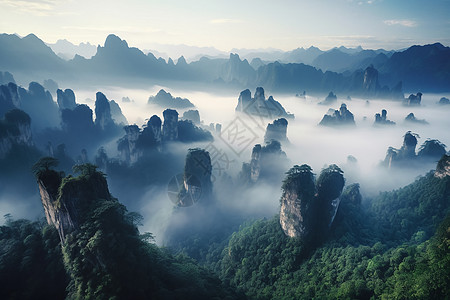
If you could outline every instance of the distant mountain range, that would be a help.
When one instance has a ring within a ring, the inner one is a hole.
[[[64,59],[67,60],[73,59],[77,54],[86,58],[90,58],[95,55],[98,47],[89,43],[81,43],[78,45],[73,44],[65,39],[63,40],[59,40],[53,44],[47,43],[47,46],[49,46],[55,54]]]
[[[104,46],[97,46],[95,55],[89,57],[93,52],[93,45],[87,44],[74,45],[66,41],[59,41],[50,47],[33,34],[21,38],[15,35],[0,34],[0,71],[8,71],[14,74],[29,73],[51,75],[57,80],[62,77],[75,78],[80,81],[95,78],[114,78],[118,80],[152,79],[156,82],[172,80],[251,88],[263,86],[270,91],[290,92],[327,93],[331,91],[350,94],[361,92],[364,79],[364,70],[371,65],[377,70],[376,85],[385,90],[385,85],[391,88],[403,81],[403,89],[408,91],[437,92],[450,91],[450,48],[437,43],[431,45],[413,46],[403,51],[397,52],[382,50],[364,50],[360,47],[351,49],[343,47],[333,49],[325,52],[315,47],[301,48],[286,52],[271,49],[267,52],[259,52],[236,50],[242,54],[242,58],[237,54],[231,54],[227,57],[203,57],[190,63],[182,56],[174,62],[171,58],[165,59],[129,46],[127,42],[114,35],[109,35],[106,40]],[[76,52],[85,51],[84,56],[76,54],[73,59],[64,60],[50,48],[58,49],[69,56]]]

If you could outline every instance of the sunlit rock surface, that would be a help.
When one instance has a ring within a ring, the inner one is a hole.
[[[319,239],[325,234],[332,223],[339,207],[341,193],[344,186],[345,182],[342,172],[336,165],[331,165],[327,168],[323,169],[317,181],[314,180],[314,176],[311,168],[306,164],[301,166],[295,166],[289,170],[283,184],[283,193],[281,198],[280,219],[281,226],[285,234],[290,237],[295,237],[305,240],[311,238]]]

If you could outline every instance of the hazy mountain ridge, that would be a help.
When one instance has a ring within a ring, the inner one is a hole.
[[[31,34],[22,39],[14,35],[2,34],[0,38],[0,69],[5,71],[42,73],[51,71],[81,78],[85,75],[94,74],[110,77],[151,78],[158,80],[177,80],[204,83],[219,83],[228,85],[249,86],[263,86],[284,92],[290,92],[302,90],[325,93],[331,90],[346,92],[350,94],[354,92],[352,81],[358,76],[360,70],[372,65],[379,70],[381,85],[395,86],[401,80],[405,88],[410,90],[418,88],[422,91],[448,91],[450,79],[450,48],[437,43],[432,45],[414,46],[404,51],[394,53],[383,50],[366,50],[338,48],[319,54],[321,50],[311,47],[305,50],[301,48],[283,54],[284,58],[291,56],[299,60],[311,61],[319,69],[300,63],[255,62],[254,66],[259,66],[256,71],[246,59],[242,60],[237,54],[231,54],[229,59],[203,58],[188,64],[182,55],[174,65],[172,58],[167,62],[162,58],[157,59],[152,53],[145,54],[137,48],[129,47],[127,42],[114,35],[109,35],[106,40],[104,46],[98,46],[96,54],[90,60],[78,55],[68,62],[59,57],[37,37]],[[324,70],[343,70],[346,73],[335,73]]]
[[[86,58],[90,58],[95,55],[97,48],[96,46],[89,43],[89,42],[76,45],[65,39],[61,39],[56,42],[52,44],[53,43],[46,43],[52,50],[56,54],[63,59],[68,60],[73,59],[77,54]]]

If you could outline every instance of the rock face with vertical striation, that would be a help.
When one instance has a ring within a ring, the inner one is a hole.
[[[279,143],[283,143],[287,141],[287,131],[288,121],[284,118],[279,118],[281,119],[274,120],[273,123],[269,123],[267,126],[266,131],[264,138],[264,142],[269,144],[271,140],[275,140],[281,142]]]
[[[200,124],[200,115],[198,110],[188,110],[183,113],[183,115],[182,119],[186,120],[190,120],[191,121],[195,124],[197,125]]]
[[[162,134],[162,140],[165,141],[174,141],[178,139],[178,112],[175,110],[170,109],[166,109],[163,113],[164,120]]]
[[[29,116],[24,112],[18,109],[13,109],[6,113],[3,120],[0,120],[0,158],[4,158],[11,149],[14,144],[18,145],[33,146],[32,134],[31,129],[31,120]]]
[[[300,166],[296,165],[288,171],[282,187],[283,193],[281,198],[280,221],[281,226],[285,234],[290,237],[294,237],[306,241],[313,239],[319,242],[327,232],[333,221],[339,206],[341,193],[345,183],[342,170],[335,165],[331,165],[323,170],[316,182],[311,168],[307,165]]]
[[[364,72],[363,89],[364,93],[368,95],[374,95],[379,91],[380,87],[378,79],[378,72],[372,65],[368,67],[367,67]]]
[[[181,206],[183,207],[190,206],[197,202],[201,202],[206,203],[211,201],[212,191],[212,183],[211,179],[212,167],[209,152],[202,149],[197,148],[193,149],[189,149],[186,159],[183,175],[183,184],[179,193],[177,206]]]
[[[90,205],[97,199],[112,200],[105,177],[100,173],[95,171],[96,167],[89,164],[81,165],[82,169],[79,177],[66,176],[64,179],[62,174],[46,167],[39,170],[35,173],[37,178],[42,203],[48,224],[55,226],[59,234],[62,243],[64,243],[68,234],[77,229],[83,223],[86,216],[84,212],[89,209]]]
[[[100,92],[96,92],[95,111],[95,125],[98,126],[101,130],[105,130],[109,127],[114,124],[113,120],[112,120],[110,104],[108,100],[104,94]]]
[[[74,90],[68,89],[63,90],[59,89],[57,91],[57,102],[60,109],[60,110],[67,109],[74,109],[76,106],[75,95],[73,91]]]
[[[161,129],[162,122],[160,118],[156,115],[153,115],[150,119],[147,124],[147,128],[151,128],[150,129],[153,133],[154,138],[156,142],[160,143],[162,138]]]
[[[434,176],[438,178],[443,178],[447,176],[450,176],[450,155],[443,155],[441,159],[440,159],[438,163],[435,171]]]
[[[290,237],[296,237],[302,239],[310,235],[311,233],[314,217],[313,210],[314,212],[314,200],[316,192],[314,177],[312,170],[308,165],[304,165],[300,166],[295,166],[289,170],[282,186],[283,193],[281,198],[280,221],[281,226],[285,234]]]
[[[18,92],[18,88],[16,84],[12,82],[9,83],[4,85],[0,85],[0,117],[1,117],[8,111],[15,108],[20,108],[21,104],[20,99]]]
[[[275,180],[279,180],[279,175],[283,174],[287,163],[286,153],[282,150],[280,142],[276,140],[272,140],[264,146],[257,144],[253,147],[250,163],[243,163],[241,171],[239,175],[241,184],[254,184],[263,180],[271,182]]]
[[[126,134],[118,143],[118,148],[120,155],[122,161],[126,161],[127,163],[132,164],[136,163],[141,156],[142,152],[137,146],[137,142],[139,138],[140,134],[140,128],[136,125],[130,125],[124,127]]]

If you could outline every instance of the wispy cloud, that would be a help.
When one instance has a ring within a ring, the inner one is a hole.
[[[234,19],[223,18],[219,19],[216,19],[210,20],[210,23],[213,24],[227,24],[238,23],[242,23],[242,20]]]
[[[0,0],[0,5],[7,6],[18,10],[24,12],[40,16],[47,16],[52,14],[56,6],[64,0]]]
[[[400,20],[393,19],[391,20],[387,20],[383,21],[383,23],[389,26],[398,25],[406,27],[415,27],[418,25],[417,22],[416,22],[412,20],[408,20],[404,19]]]
[[[93,31],[111,33],[123,32],[130,33],[153,33],[162,32],[162,30],[157,28],[143,27],[129,26],[111,27],[107,26],[103,27],[89,26],[64,26],[61,28],[66,29],[72,30],[87,31]]]

